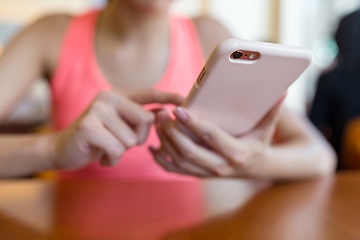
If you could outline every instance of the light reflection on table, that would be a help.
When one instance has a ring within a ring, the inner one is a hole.
[[[360,172],[340,173],[336,178],[334,177],[310,181],[271,185],[265,182],[236,180],[219,180],[168,182],[101,180],[52,181],[46,180],[22,180],[0,181],[0,239],[147,239],[161,239],[165,240],[176,239],[288,239],[356,239],[360,237],[360,178]]]

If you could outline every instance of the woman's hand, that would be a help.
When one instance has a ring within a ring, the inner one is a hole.
[[[234,177],[261,178],[262,166],[267,159],[267,154],[271,144],[279,115],[280,109],[284,96],[277,104],[263,119],[252,132],[238,138],[232,136],[227,133],[215,125],[191,113],[185,109],[180,107],[174,110],[175,120],[174,122],[166,111],[162,111],[158,113],[157,131],[162,144],[161,149],[150,148],[157,162],[169,171],[187,175],[193,175],[203,177]],[[194,141],[186,134],[180,130],[184,127],[194,133],[204,143],[200,144],[198,140]],[[179,128],[179,124],[184,125]]]
[[[78,120],[70,127],[66,130],[54,136],[52,140],[54,167],[58,169],[78,169],[87,165],[99,159],[103,165],[113,166],[118,163],[123,153],[128,149],[136,145],[141,145],[146,141],[150,128],[155,123],[155,113],[144,109],[141,105],[152,103],[169,103],[177,105],[181,104],[183,100],[182,96],[150,89],[151,90],[143,90],[127,92],[119,91],[107,91],[99,93],[95,100]]]

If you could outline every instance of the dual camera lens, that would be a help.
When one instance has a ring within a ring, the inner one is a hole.
[[[233,52],[230,57],[231,59],[236,60],[253,61],[257,61],[261,56],[261,54],[259,52],[243,50],[238,50],[234,52]]]

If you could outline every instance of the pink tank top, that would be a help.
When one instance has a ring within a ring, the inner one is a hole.
[[[86,109],[100,91],[109,90],[113,88],[104,76],[98,64],[94,48],[97,20],[99,12],[92,12],[73,18],[67,30],[63,43],[58,65],[52,81],[53,107],[53,118],[56,130],[61,130],[70,126]],[[180,17],[170,16],[171,40],[171,51],[167,69],[161,79],[152,87],[159,90],[176,93],[186,97],[204,64],[204,57],[195,26],[191,19]],[[148,149],[149,145],[159,145],[159,140],[153,127],[147,141],[143,146],[134,147],[126,152],[117,167],[103,167],[97,162],[81,170],[73,172],[62,172],[61,176],[65,178],[108,178],[137,179],[187,179],[189,178],[166,172],[156,163]]]

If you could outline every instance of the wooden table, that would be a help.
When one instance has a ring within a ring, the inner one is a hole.
[[[34,180],[0,180],[0,240],[33,239],[124,239],[128,240],[137,239],[146,240],[159,239],[190,240],[265,239],[270,240],[309,239],[360,239],[360,172],[343,172],[334,177],[318,180],[294,183],[280,184],[273,186],[261,182],[225,180],[208,180],[201,182],[160,182],[103,180],[99,181],[89,180],[66,181]]]

